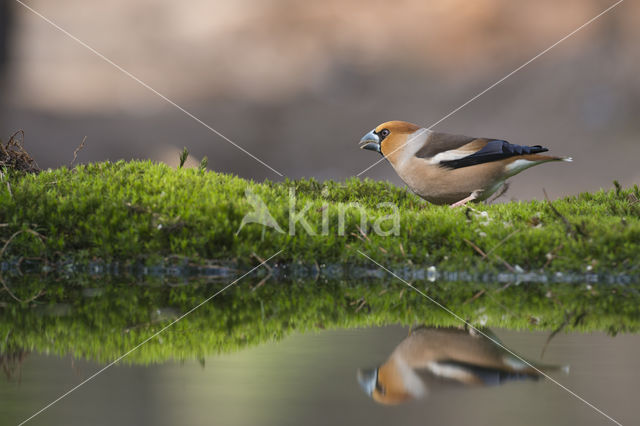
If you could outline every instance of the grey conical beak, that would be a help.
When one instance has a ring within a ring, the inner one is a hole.
[[[358,369],[357,374],[357,378],[358,382],[363,390],[370,396],[372,395],[376,385],[377,379],[377,369]]]
[[[380,143],[380,139],[373,129],[363,137],[360,141],[361,149],[371,150],[376,152],[381,153]]]

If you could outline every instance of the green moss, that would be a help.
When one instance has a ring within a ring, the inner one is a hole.
[[[98,257],[107,261],[145,257],[151,260],[177,254],[199,261],[207,259],[223,259],[247,262],[253,252],[265,258],[281,249],[280,261],[369,263],[357,250],[363,251],[385,265],[437,265],[444,269],[504,269],[504,262],[530,270],[583,270],[588,264],[597,271],[635,272],[638,266],[634,260],[640,250],[640,208],[638,188],[586,193],[553,202],[556,212],[545,202],[520,202],[474,207],[487,215],[462,208],[428,205],[406,190],[387,183],[353,178],[341,183],[306,180],[258,183],[228,175],[194,169],[173,169],[161,163],[120,161],[92,164],[71,169],[62,168],[33,175],[5,171],[0,188],[0,239],[6,241],[19,230],[35,230],[43,237],[27,232],[16,235],[3,253],[3,258],[27,256],[45,257],[51,261],[64,258],[81,261]],[[285,233],[249,223],[237,234],[243,216],[253,210],[245,194],[247,189],[260,196]],[[288,234],[290,188],[295,188],[297,212],[310,205],[304,217],[315,231],[321,234],[323,215],[329,220],[327,235],[308,235],[299,223],[294,236]],[[383,230],[391,226],[391,220],[383,220],[392,210],[378,205],[384,202],[394,203],[400,211],[399,236],[377,236],[372,225],[381,220]],[[339,216],[345,205],[358,201],[364,210],[346,209],[344,235],[339,235]],[[368,222],[360,229],[362,212],[367,216]],[[484,259],[473,246],[491,255]]]
[[[138,259],[150,264],[185,258],[198,265],[213,259],[229,261],[240,269],[256,263],[254,253],[264,258],[283,250],[275,260],[291,266],[329,263],[376,267],[357,251],[362,251],[384,265],[405,271],[437,265],[439,271],[453,270],[479,272],[520,267],[526,270],[615,272],[619,274],[637,274],[640,243],[640,192],[638,187],[582,194],[549,203],[533,201],[454,209],[429,205],[407,191],[384,182],[353,179],[341,183],[310,180],[259,183],[199,169],[175,169],[149,162],[117,162],[58,169],[34,175],[3,171],[0,187],[0,261],[35,258],[79,264],[93,259],[130,264]],[[457,320],[383,271],[384,280],[368,281],[272,282],[250,291],[266,275],[263,269],[230,288],[131,354],[126,361],[146,363],[199,357],[281,338],[292,332],[389,324],[460,325]],[[0,288],[0,354],[20,354],[30,350],[110,361],[140,343],[232,281],[228,277],[221,281],[165,282],[140,282],[132,278],[76,276],[66,280],[61,269],[53,277],[3,276],[7,288]],[[611,333],[637,331],[640,327],[639,296],[635,285],[528,283],[503,287],[497,284],[416,281],[414,285],[467,320],[491,327],[580,330],[603,330]],[[238,232],[244,216],[254,210],[246,191],[259,195],[284,233],[249,222]],[[307,209],[305,219],[318,235],[308,235],[299,223],[294,236],[289,234],[290,190],[295,190],[295,211]],[[399,208],[399,235],[377,236],[372,224],[383,221],[383,229],[388,229],[390,208],[378,205],[389,201]],[[343,207],[357,201],[363,209]],[[328,223],[326,234],[322,234],[323,217]],[[345,219],[342,234],[339,225],[341,213]]]
[[[449,326],[461,326],[460,321],[394,278],[358,282],[342,281],[267,282],[257,288],[260,278],[251,275],[226,290],[129,355],[124,362],[149,363],[173,359],[195,359],[211,354],[238,350],[251,345],[278,340],[293,332],[306,332],[323,329],[350,328],[389,324]],[[0,355],[33,351],[111,362],[226,286],[231,280],[217,282],[198,280],[178,286],[160,282],[142,282],[131,278],[94,278],[82,276],[66,281],[56,277],[14,277],[8,284],[19,298],[26,299],[45,292],[28,303],[18,303],[7,296],[6,292],[0,293]],[[548,330],[556,329],[585,331],[602,330],[611,333],[639,331],[640,326],[639,296],[634,288],[613,285],[523,284],[505,287],[493,284],[442,282],[413,282],[416,287],[463,318],[478,326]]]

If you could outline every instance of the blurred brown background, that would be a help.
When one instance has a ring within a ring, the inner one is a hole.
[[[89,2],[78,0],[31,0],[28,4],[287,176],[341,179],[357,174],[380,157],[357,149],[359,137],[384,120],[399,119],[430,125],[615,2],[610,0],[520,1],[498,0],[398,0],[394,1],[334,0],[307,2],[300,0],[191,0],[180,2],[157,0]],[[614,178],[626,185],[640,182],[638,133],[640,104],[638,2],[625,2],[435,128],[442,131],[506,139],[519,144],[543,144],[559,155],[573,155],[576,163],[545,165],[517,176],[505,198],[541,198],[543,186],[552,197],[611,186]],[[14,130],[25,129],[27,146],[42,168],[69,164],[75,148],[87,136],[86,148],[79,155],[80,162],[138,158],[148,158],[176,165],[180,148],[188,146],[196,160],[207,154],[210,169],[258,179],[279,177],[12,0],[0,0],[0,39],[0,64],[5,64],[0,99],[0,137],[5,140]],[[363,176],[400,182],[389,165],[382,162]]]

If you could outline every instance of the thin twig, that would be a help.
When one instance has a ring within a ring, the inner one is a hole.
[[[568,233],[573,236],[574,235],[574,231],[572,225],[567,218],[558,211],[553,205],[548,196],[545,189],[543,187],[543,192],[545,196],[545,198],[549,206],[556,216],[558,216],[563,222]]]
[[[0,275],[0,283],[4,289],[10,296],[18,302],[22,304],[23,300],[17,297],[10,289],[6,284]]]
[[[273,269],[258,255],[255,252],[250,255],[255,258],[267,269],[268,273],[256,286],[252,288],[252,291],[254,291],[265,284],[272,276]]]
[[[350,302],[349,305],[350,306],[352,306],[356,304],[362,302],[360,301],[364,300],[364,297],[361,297],[357,299]]]
[[[560,245],[556,247],[552,250],[546,255],[547,259],[547,260],[543,266],[543,269],[549,266],[553,260],[557,257],[556,255],[557,251],[561,250],[564,246],[561,243]]]
[[[366,304],[367,303],[365,298],[363,296],[362,301],[358,307],[356,308],[355,313],[359,312]]]
[[[464,238],[462,239],[469,245],[478,253],[482,256],[482,259],[488,258],[488,254],[486,253],[476,245],[472,242]],[[493,254],[493,256],[503,263],[508,270],[513,273],[517,272],[515,270],[509,263],[499,256],[495,254]]]
[[[1,259],[5,251],[14,238],[21,234],[22,233],[30,233],[40,238],[40,241],[44,244],[43,240],[47,239],[46,238],[46,237],[39,233],[35,231],[30,229],[25,229],[27,230],[20,230],[11,235],[4,245],[0,251],[0,257]]]
[[[86,139],[88,138],[85,135],[82,141],[78,147],[74,150],[73,155],[73,159],[70,164],[70,166],[72,166],[76,160],[77,158],[78,153],[84,148]]]
[[[498,248],[508,240],[520,231],[519,229],[512,232],[504,238],[486,253],[487,256],[489,256],[492,252]]]
[[[479,247],[469,240],[465,238],[463,238],[463,242],[464,241],[470,246],[478,253],[482,256],[483,259],[487,257],[487,254],[481,249]]]
[[[356,227],[362,236],[369,242],[370,242],[370,240],[366,233],[364,231],[360,226],[356,225]]]
[[[6,284],[1,274],[0,276],[0,283],[4,289],[10,296],[18,302],[21,303],[28,303],[36,299],[45,293],[45,289],[40,289],[38,293],[35,294],[35,295],[28,299],[23,300],[16,296]]]
[[[516,270],[505,260],[499,256],[494,254],[495,257],[502,262],[509,271],[513,273],[516,273]]]
[[[472,298],[467,299],[463,304],[464,305],[477,299],[485,293],[487,291],[484,289],[482,289],[471,297]]]
[[[567,314],[563,322],[559,327],[552,331],[552,332],[547,339],[542,349],[540,357],[542,359],[551,340],[568,324],[572,314]]]

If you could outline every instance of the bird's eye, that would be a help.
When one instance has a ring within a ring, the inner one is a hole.
[[[387,129],[383,129],[380,133],[381,136],[383,137],[387,137],[390,133],[391,132]]]

